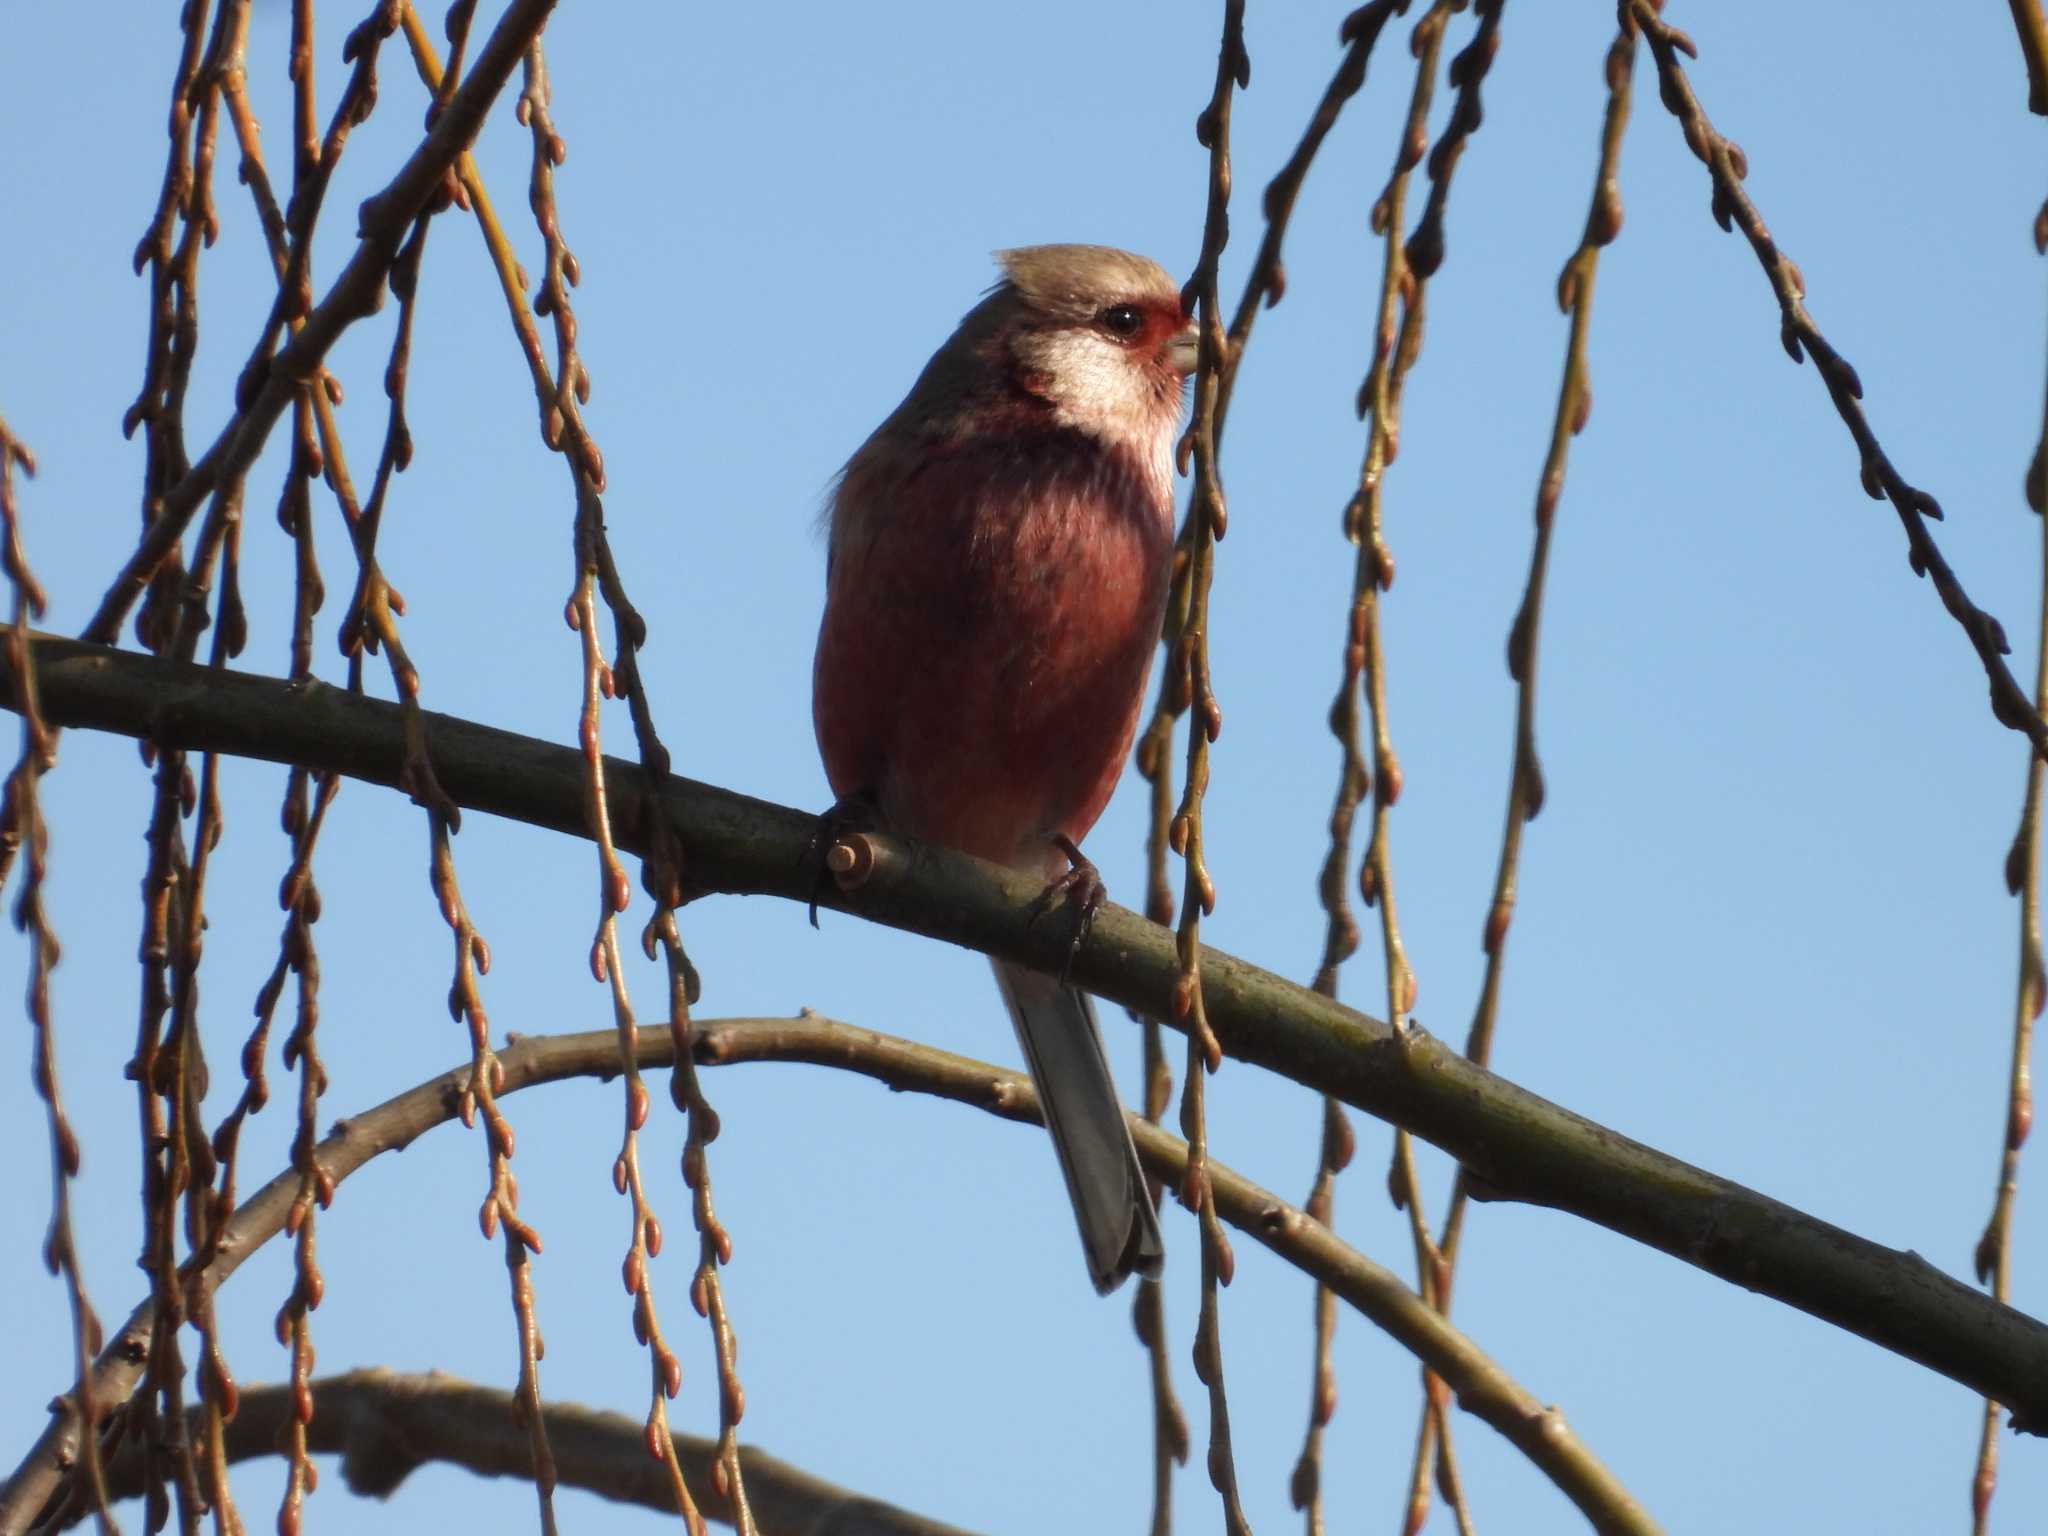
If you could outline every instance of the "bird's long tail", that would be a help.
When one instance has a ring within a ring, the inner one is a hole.
[[[1161,1234],[1087,995],[1051,977],[998,959],[993,966],[1034,1081],[1075,1212],[1091,1277],[1098,1292],[1108,1294],[1132,1271],[1156,1277],[1164,1260]]]

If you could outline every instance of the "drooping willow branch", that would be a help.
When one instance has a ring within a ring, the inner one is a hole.
[[[1619,235],[1622,216],[1618,177],[1619,154],[1629,113],[1636,36],[1632,27],[1619,28],[1605,58],[1606,105],[1591,203],[1580,241],[1560,275],[1557,298],[1570,321],[1563,374],[1535,502],[1535,535],[1523,594],[1508,632],[1507,669],[1516,686],[1515,731],[1503,834],[1482,942],[1487,961],[1465,1048],[1469,1059],[1488,1066],[1498,1010],[1507,940],[1517,898],[1523,829],[1540,811],[1544,797],[1544,779],[1535,742],[1538,648],[1553,530],[1564,484],[1570,441],[1586,426],[1592,399],[1586,359],[1592,297],[1601,249]],[[1454,1179],[1448,1209],[1433,1245],[1438,1304],[1448,1306],[1470,1194],[1465,1177]],[[1423,1514],[1425,1490],[1419,1460],[1411,1484],[1415,1515]],[[1432,1421],[1425,1418],[1418,1438],[1426,1441]]]
[[[1770,284],[1781,313],[1781,343],[1795,364],[1811,359],[1860,456],[1860,479],[1867,496],[1892,503],[1906,536],[1911,570],[1930,581],[1944,608],[1963,630],[1986,675],[1992,712],[2000,723],[2027,736],[2037,754],[2048,756],[2048,725],[2004,662],[2011,647],[1998,620],[1971,600],[1935,541],[1927,522],[1943,518],[1934,496],[1907,482],[1881,445],[1862,407],[1863,386],[1855,370],[1821,333],[1806,308],[1804,277],[1770,232],[1743,186],[1750,164],[1742,148],[1713,127],[1678,56],[1698,57],[1692,38],[1664,19],[1654,0],[1618,0],[1618,17],[1640,28],[1657,68],[1661,100],[1680,125],[1687,147],[1706,168],[1712,185],[1710,212],[1723,230],[1740,229]]]
[[[1278,305],[1287,288],[1282,246],[1310,167],[1346,103],[1362,88],[1373,49],[1390,18],[1406,11],[1411,0],[1372,0],[1347,15],[1338,32],[1344,51],[1294,151],[1266,187],[1261,202],[1265,227],[1218,359],[1208,437],[1211,457],[1221,442],[1237,370],[1261,309]],[[1189,671],[1163,666],[1151,715],[1134,757],[1150,791],[1147,912],[1156,922],[1173,923],[1176,909],[1167,874],[1167,853],[1174,820],[1171,751],[1176,722],[1192,703]],[[1150,1355],[1155,1428],[1153,1536],[1168,1536],[1171,1526],[1171,1468],[1187,1459],[1187,1429],[1166,1368],[1163,1300],[1157,1280],[1141,1281],[1134,1304],[1134,1329]],[[1167,657],[1177,657],[1191,602],[1195,502],[1192,497],[1177,545],[1175,576],[1162,636]],[[1159,1121],[1172,1089],[1157,1021],[1142,1019],[1144,1100],[1149,1120]],[[1318,1331],[1316,1403],[1334,1403],[1334,1387],[1324,1390],[1327,1335]],[[1307,1457],[1295,1473],[1296,1503],[1315,1475]],[[1317,1293],[1317,1315],[1335,1315],[1326,1293]],[[1341,1114],[1326,1103],[1326,1122],[1341,1123]]]
[[[1658,1527],[1574,1436],[1560,1413],[1539,1403],[1393,1274],[1342,1243],[1328,1229],[1226,1167],[1209,1164],[1215,1212],[1330,1288],[1420,1356],[1457,1392],[1460,1403],[1508,1437],[1604,1531],[1648,1534]],[[766,1061],[799,1062],[857,1072],[899,1091],[923,1092],[966,1103],[1007,1119],[1036,1124],[1039,1104],[1026,1076],[912,1042],[805,1013],[795,1018],[700,1021],[692,1043],[698,1067]],[[315,1155],[337,1185],[381,1153],[401,1150],[435,1126],[456,1117],[469,1072],[459,1067],[337,1124]],[[616,1031],[522,1038],[499,1053],[503,1094],[571,1077],[615,1074],[619,1069]],[[210,1297],[248,1255],[281,1230],[297,1191],[297,1173],[289,1170],[258,1192],[232,1217],[214,1259],[187,1278],[189,1291]],[[61,1413],[0,1497],[0,1536],[16,1536],[56,1489],[76,1425]],[[147,1304],[132,1314],[98,1362],[92,1386],[101,1405],[119,1404],[140,1380],[139,1362],[148,1352],[151,1311]],[[1170,1183],[1186,1175],[1187,1144],[1133,1116],[1135,1140],[1150,1172]],[[675,1065],[674,1037],[650,1032],[636,1041],[636,1060],[643,1070]],[[514,1450],[505,1471],[530,1470]]]
[[[404,236],[463,150],[473,141],[490,106],[553,9],[554,0],[515,0],[478,54],[469,76],[391,183],[361,206],[358,247],[321,302],[303,316],[303,325],[259,373],[248,374],[237,409],[207,452],[167,491],[161,511],[103,598],[84,634],[108,642],[118,635],[123,619],[160,564],[177,547],[193,516],[219,486],[235,479],[253,464],[277,419],[298,394],[301,384],[317,372],[329,348],[349,324],[375,311]]]
[[[515,1419],[512,1394],[442,1375],[406,1373],[372,1368],[319,1379],[308,1384],[315,1415],[300,1431],[312,1451],[341,1455],[341,1475],[352,1493],[387,1499],[414,1470],[437,1461],[481,1475],[525,1477],[531,1474],[526,1434]],[[825,1481],[749,1445],[738,1452],[764,1536],[968,1536],[963,1530]],[[543,1407],[562,1485],[583,1488],[612,1500],[672,1513],[674,1503],[668,1470],[647,1455],[642,1425],[620,1414],[551,1402]],[[280,1439],[293,1421],[291,1387],[277,1383],[245,1389],[226,1435],[226,1458],[237,1461],[277,1454]],[[711,1476],[719,1442],[676,1433],[674,1447],[698,1505],[730,1525],[733,1509],[717,1493]],[[141,1491],[140,1458],[124,1449],[111,1468],[113,1497],[131,1497]]]
[[[1352,549],[1353,580],[1341,613],[1339,685],[1326,719],[1339,747],[1339,769],[1330,822],[1331,842],[1317,875],[1328,919],[1316,990],[1336,996],[1337,969],[1355,929],[1342,891],[1353,820],[1362,796],[1371,791],[1370,831],[1358,871],[1358,894],[1378,911],[1387,1017],[1399,1029],[1414,1008],[1417,982],[1399,926],[1391,847],[1392,816],[1403,782],[1388,710],[1389,669],[1380,616],[1396,567],[1386,536],[1386,479],[1397,455],[1404,385],[1421,347],[1428,281],[1443,257],[1442,197],[1477,105],[1468,118],[1464,89],[1429,163],[1433,187],[1428,210],[1407,239],[1405,210],[1413,170],[1424,158],[1428,120],[1454,0],[1433,0],[1409,36],[1416,67],[1388,181],[1370,208],[1368,225],[1383,244],[1370,362],[1355,403],[1368,428],[1357,481],[1338,522],[1341,535]],[[1427,1517],[1432,1470],[1462,1536],[1472,1529],[1441,1388],[1426,1372],[1421,1383],[1423,1407],[1404,1502],[1403,1531],[1419,1531]],[[1419,1290],[1434,1305],[1443,1305],[1440,1264],[1429,1230],[1409,1134],[1394,1131],[1387,1193],[1408,1218]],[[1482,4],[1479,32],[1449,73],[1474,89],[1485,72],[1499,11]],[[1370,765],[1360,750],[1361,714],[1371,729]],[[1322,1514],[1312,1501],[1305,1513],[1309,1532],[1319,1532]],[[1318,1354],[1327,1355],[1328,1340],[1318,1332]]]
[[[1208,602],[1218,544],[1227,528],[1226,500],[1220,474],[1215,416],[1227,349],[1219,312],[1217,265],[1229,237],[1230,129],[1234,92],[1250,85],[1250,60],[1244,37],[1245,0],[1223,0],[1222,32],[1211,98],[1195,122],[1195,136],[1208,153],[1207,200],[1200,257],[1181,293],[1181,312],[1195,316],[1201,337],[1191,419],[1176,449],[1180,471],[1193,470],[1185,544],[1186,607],[1165,663],[1191,710],[1182,797],[1167,839],[1184,863],[1184,882],[1177,931],[1181,978],[1173,996],[1174,1022],[1187,1034],[1188,1054],[1179,1115],[1188,1153],[1179,1186],[1180,1201],[1195,1214],[1199,1233],[1199,1307],[1192,1359],[1210,1403],[1207,1473],[1220,1499],[1226,1536],[1253,1536],[1239,1493],[1225,1380],[1219,1293],[1234,1271],[1232,1251],[1219,1218],[1207,1166],[1206,1076],[1220,1068],[1222,1053],[1207,1023],[1200,977],[1200,923],[1215,907],[1216,889],[1206,860],[1203,809],[1209,778],[1209,750],[1223,722],[1212,684]]]
[[[33,478],[35,458],[0,417],[0,575],[11,589],[11,620],[0,628],[0,668],[20,698],[21,752],[0,786],[0,886],[4,883],[15,858],[25,855],[10,914],[28,942],[25,1014],[31,1037],[31,1082],[44,1110],[50,1149],[51,1206],[43,1244],[43,1266],[61,1280],[69,1305],[73,1371],[72,1397],[85,1415],[94,1412],[93,1361],[103,1345],[101,1325],[87,1290],[72,1221],[73,1187],[82,1163],[81,1145],[62,1098],[49,978],[62,952],[42,899],[49,868],[48,828],[39,791],[43,775],[55,764],[55,736],[42,717],[36,690],[31,621],[46,612],[46,596],[22,549],[14,500],[14,470]],[[83,1446],[78,1484],[83,1501],[95,1514],[101,1536],[114,1533],[98,1445]]]
[[[2034,1119],[2032,1068],[2036,1023],[2048,998],[2048,960],[2043,960],[2041,855],[2044,784],[2048,766],[2038,754],[2029,754],[2020,820],[2005,861],[2005,884],[2019,902],[2018,963],[2013,1034],[1993,1206],[1973,1257],[1976,1277],[2001,1302],[2010,1296],[2013,1222],[2022,1154]],[[2044,403],[2043,421],[2024,481],[2026,505],[2042,526],[2043,559],[2034,708],[2048,718],[2048,403]],[[1982,1405],[1977,1454],[1971,1477],[1973,1536],[1987,1536],[1992,1498],[1996,1490],[2000,1432],[1998,1404],[1988,1400]],[[2039,0],[2013,0],[2031,77],[2046,91],[2038,45],[2044,27]],[[2036,254],[2048,254],[2048,207],[2034,222]]]
[[[1844,1328],[2005,1404],[2017,1430],[2048,1433],[2048,1326],[1985,1296],[1914,1254],[1886,1248],[1602,1127],[1488,1072],[1415,1025],[1401,1031],[1220,951],[1205,950],[1200,961],[1205,1010],[1224,1052],[1404,1127],[1457,1157],[1491,1198],[1537,1203],[1577,1215]],[[52,724],[138,735],[395,785],[406,757],[399,707],[312,683],[298,685],[223,669],[199,668],[48,636],[34,643],[43,714]],[[1037,882],[965,856],[871,836],[873,859],[857,889],[824,892],[826,906],[1057,973],[1066,958],[1064,937],[1029,920]],[[672,776],[661,807],[691,851],[693,893],[773,894],[801,904],[813,896],[804,854],[816,825],[813,815]],[[584,796],[578,752],[446,715],[423,716],[435,770],[445,791],[463,807],[581,836]],[[1077,985],[1149,1016],[1168,1017],[1179,968],[1171,934],[1131,911],[1108,904],[1072,961]],[[622,829],[645,824],[645,778],[639,766],[607,758],[606,781]],[[0,705],[17,706],[3,677]]]

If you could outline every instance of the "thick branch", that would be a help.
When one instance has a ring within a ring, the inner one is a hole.
[[[1213,1160],[1210,1172],[1218,1214],[1333,1290],[1418,1356],[1456,1392],[1461,1405],[1501,1431],[1578,1504],[1598,1531],[1642,1534],[1658,1527],[1572,1433],[1559,1411],[1544,1407],[1392,1273],[1345,1245],[1321,1224]],[[700,1020],[694,1033],[694,1058],[702,1066],[768,1061],[802,1062],[861,1073],[896,1089],[946,1097],[1012,1120],[1038,1124],[1038,1101],[1027,1076],[805,1012],[797,1018]],[[399,1150],[459,1113],[469,1069],[461,1066],[335,1126],[313,1155],[318,1167],[338,1185],[380,1153]],[[393,1466],[406,1452],[365,1441],[350,1425],[329,1425],[308,1444],[372,1458],[346,1476],[358,1492],[389,1492],[419,1459],[451,1459],[485,1472],[525,1476],[531,1464],[524,1434],[507,1414],[503,1424],[473,1430],[462,1451],[444,1447]],[[500,1053],[501,1096],[570,1077],[613,1075],[618,1069],[618,1035],[609,1031],[520,1038]],[[214,1256],[189,1287],[195,1297],[210,1298],[247,1257],[281,1230],[298,1192],[299,1172],[288,1169],[245,1203],[229,1222]],[[76,1428],[60,1413],[0,1497],[0,1536],[14,1536],[47,1500],[70,1457]],[[149,1347],[151,1312],[147,1302],[133,1313],[94,1369],[94,1397],[104,1410],[123,1402],[136,1385]],[[1151,1172],[1169,1183],[1185,1175],[1187,1149],[1183,1142],[1133,1115],[1134,1138]],[[674,1035],[650,1030],[637,1038],[637,1062],[645,1070],[674,1065]],[[574,1452],[559,1452],[562,1478],[609,1492],[609,1484],[570,1470]],[[641,1425],[628,1428],[636,1463],[659,1470],[644,1454]],[[652,1477],[656,1501],[672,1497],[663,1476]],[[697,1480],[686,1445],[678,1441],[695,1494]],[[700,1501],[717,1514],[723,1500]]]
[[[342,1455],[342,1476],[351,1493],[388,1498],[416,1468],[442,1461],[483,1476],[527,1477],[531,1468],[527,1435],[516,1419],[512,1394],[441,1375],[369,1368],[311,1382],[314,1412],[305,1434],[309,1451]],[[740,1451],[748,1495],[763,1536],[965,1536],[962,1530],[834,1485],[750,1446]],[[675,1499],[665,1466],[647,1455],[641,1423],[621,1415],[562,1403],[543,1409],[560,1483],[673,1515]],[[276,1454],[293,1412],[293,1391],[287,1383],[243,1388],[224,1436],[230,1463]],[[712,1483],[716,1442],[677,1433],[673,1439],[693,1496],[709,1515],[730,1525],[731,1508]],[[109,1468],[110,1497],[139,1497],[143,1484],[139,1441],[131,1436]],[[204,1410],[190,1410],[196,1438]]]
[[[1614,1133],[1487,1072],[1417,1027],[1400,1031],[1218,951],[1203,952],[1203,1004],[1224,1050],[1419,1134],[1456,1157],[1494,1195],[1564,1209],[1815,1315],[1925,1365],[2010,1408],[2016,1429],[2048,1430],[2048,1328],[1939,1271],[1916,1254],[1888,1249]],[[71,641],[39,639],[35,646],[44,712],[51,723],[153,737],[162,743],[295,763],[391,786],[405,758],[398,707],[324,687],[188,666]],[[827,894],[827,904],[869,919],[1055,971],[1064,961],[1064,937],[1029,921],[1036,881],[941,849],[922,850],[913,864],[902,844],[874,837],[875,862],[858,889]],[[676,777],[669,779],[663,808],[692,854],[690,872],[699,889],[810,899],[810,815]],[[434,767],[444,790],[465,807],[583,836],[581,768],[577,751],[435,713],[424,717]],[[1178,968],[1171,935],[1132,912],[1106,906],[1073,962],[1074,979],[1093,993],[1154,1017],[1169,1017]],[[607,759],[607,787],[619,829],[643,826],[644,775],[637,765]]]

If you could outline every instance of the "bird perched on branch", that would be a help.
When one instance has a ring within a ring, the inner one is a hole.
[[[824,825],[869,819],[891,830],[1039,875],[1075,915],[1077,943],[1104,890],[1079,845],[1109,800],[1131,745],[1170,584],[1173,540],[1172,445],[1197,344],[1176,286],[1154,261],[1100,245],[1047,245],[997,253],[1003,276],[930,359],[907,397],[848,461],[830,501],[827,596],[814,665],[813,724],[837,804]],[[1133,1271],[1156,1275],[1164,1255],[1158,1225],[1088,999],[1063,981],[999,959],[993,965],[1032,1075],[1074,1207],[1092,1282],[1105,1293]]]

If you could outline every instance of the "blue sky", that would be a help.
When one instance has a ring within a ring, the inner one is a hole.
[[[1990,1204],[2010,1036],[2017,913],[2000,864],[2017,818],[2025,757],[1991,715],[1968,647],[1906,561],[1890,509],[1866,500],[1851,446],[1812,370],[1786,362],[1761,274],[1707,214],[1707,183],[1650,85],[1646,60],[1621,170],[1626,222],[1602,264],[1591,339],[1593,410],[1561,503],[1544,633],[1539,727],[1549,798],[1528,834],[1495,1065],[1599,1121],[1961,1275]],[[563,6],[548,30],[557,122],[570,156],[556,178],[593,396],[585,412],[606,456],[616,551],[653,633],[643,664],[677,771],[803,807],[827,798],[808,723],[822,552],[812,528],[825,484],[990,279],[999,247],[1071,239],[1119,243],[1185,272],[1197,251],[1205,168],[1190,126],[1210,90],[1215,6],[1050,0],[1017,9],[913,4],[816,8]],[[716,1181],[747,1395],[746,1438],[823,1475],[979,1530],[1137,1529],[1150,1502],[1144,1367],[1127,1308],[1090,1292],[1048,1148],[1035,1133],[795,1066],[714,1073]],[[2040,424],[2046,271],[2027,229],[2043,190],[2025,79],[2004,9],[1761,3],[1674,6],[1700,42],[1693,77],[1828,333],[1860,370],[1872,421],[1905,476],[1941,498],[1938,538],[2030,678],[2042,531],[2019,495]],[[1510,4],[1485,121],[1459,167],[1429,327],[1388,484],[1390,713],[1406,792],[1394,814],[1396,876],[1419,1019],[1461,1039],[1482,967],[1514,695],[1501,649],[1527,565],[1532,508],[1566,331],[1552,299],[1557,269],[1578,240],[1603,102],[1611,7]],[[1478,1210],[1458,1276],[1456,1318],[1674,1529],[1957,1529],[1965,1520],[1978,1407],[1946,1380],[1791,1311],[1553,1211]],[[1321,949],[1320,866],[1336,749],[1325,731],[1352,557],[1337,519],[1354,482],[1378,255],[1365,216],[1386,177],[1411,72],[1401,23],[1311,173],[1290,241],[1288,293],[1244,361],[1224,455],[1232,533],[1219,554],[1207,938],[1304,981]],[[60,7],[21,8],[0,57],[0,127],[14,146],[0,252],[0,406],[42,473],[23,495],[30,556],[75,631],[134,534],[140,449],[117,431],[140,377],[145,293],[127,263],[157,194],[174,12],[165,6],[81,41]],[[559,616],[573,574],[567,477],[542,447],[527,381],[472,225],[437,223],[422,285],[410,406],[416,457],[396,487],[381,546],[429,706],[567,743],[578,707],[578,648]],[[131,743],[68,735],[48,794],[53,920],[67,945],[53,993],[66,1096],[87,1148],[80,1186],[85,1275],[103,1315],[121,1317],[138,1295],[132,1042],[146,776]],[[500,1258],[472,1217],[485,1189],[481,1142],[451,1127],[346,1184],[321,1225],[320,1367],[433,1367],[508,1386],[516,1373]],[[467,1054],[444,1010],[448,942],[427,887],[424,818],[400,796],[345,787],[317,858],[329,1120],[400,1091]],[[1015,1058],[979,957],[830,916],[814,935],[789,904],[712,899],[683,926],[705,981],[703,1016],[802,1007],[997,1061]],[[617,1273],[628,1211],[610,1192],[617,1086],[574,1085],[510,1100],[524,1212],[548,1248],[536,1263],[548,1396],[644,1412],[644,1361]],[[602,1027],[609,1003],[585,967],[594,884],[588,846],[471,817],[456,844],[468,904],[496,960],[483,994],[499,1033]],[[1249,1243],[1224,1298],[1239,1473],[1256,1529],[1291,1528],[1285,1490],[1307,1409],[1309,1287]],[[204,982],[217,1114],[228,1104],[250,1004],[276,953],[280,770],[227,770]],[[46,1141],[23,1071],[0,1075],[0,1138],[21,1197],[0,1206],[0,1294],[32,1325],[0,1335],[0,1440],[10,1465],[67,1376],[62,1289],[42,1274]],[[1336,7],[1252,1],[1252,85],[1236,114],[1235,298],[1260,232],[1258,201],[1338,59]],[[1356,1318],[1340,1324],[1328,1512],[1345,1526],[1393,1526],[1414,1423],[1411,1363]],[[202,341],[189,415],[202,447],[225,417],[232,379],[268,306],[257,236],[224,148],[221,235],[202,275]],[[1302,1090],[1229,1065],[1210,1086],[1214,1154],[1291,1199],[1313,1166],[1317,1107]],[[416,133],[423,101],[400,46],[341,166],[314,266],[321,287],[347,258],[354,205],[386,180]],[[1462,1467],[1481,1529],[1581,1529],[1572,1508],[1482,1423],[1458,1422]],[[259,596],[243,667],[281,672],[289,551],[268,513],[282,468],[273,453],[251,478],[244,583]],[[378,1518],[394,1530],[531,1518],[531,1494],[446,1471],[421,1472]],[[283,1249],[254,1259],[223,1293],[229,1360],[246,1381],[287,1363],[269,1333],[290,1279]],[[1188,1366],[1197,1275],[1191,1222],[1167,1213],[1169,1322],[1197,1455],[1177,1490],[1187,1529],[1213,1520]],[[1366,1253],[1403,1265],[1404,1219],[1386,1203],[1387,1129],[1362,1118],[1337,1228]],[[374,464],[392,311],[356,326],[332,354],[359,478]],[[685,1362],[682,1427],[716,1420],[707,1348],[686,1303],[687,1244],[654,1266],[663,1316]],[[249,47],[273,173],[287,165],[287,11],[259,4]],[[539,244],[523,214],[528,145],[508,98],[478,155],[532,272]],[[1114,897],[1142,897],[1142,797],[1128,782],[1088,842]],[[2006,1438],[1997,1523],[2013,1530],[2048,1508],[2048,1457]],[[2046,1306],[2043,1177],[2023,1173],[2014,1269],[2019,1303]],[[655,1199],[679,1237],[688,1207],[674,1169],[680,1126],[658,1112],[643,1143]],[[319,667],[339,679],[333,643],[350,568],[337,517],[315,496],[330,599]],[[245,1180],[282,1165],[290,1127],[284,1098],[250,1128]],[[318,51],[324,119],[355,16],[326,6]],[[578,1531],[643,1528],[650,1517],[563,1494]],[[248,1467],[236,1484],[248,1519],[275,1503],[275,1468]],[[1343,995],[1379,1011],[1376,945],[1354,959]],[[331,1477],[309,1515],[329,1529],[366,1516]],[[0,945],[0,992],[18,997],[24,949]],[[1134,1093],[1136,1031],[1104,1022]],[[631,978],[643,1014],[660,989],[644,965]],[[1423,1157],[1433,1216],[1448,1168]]]

